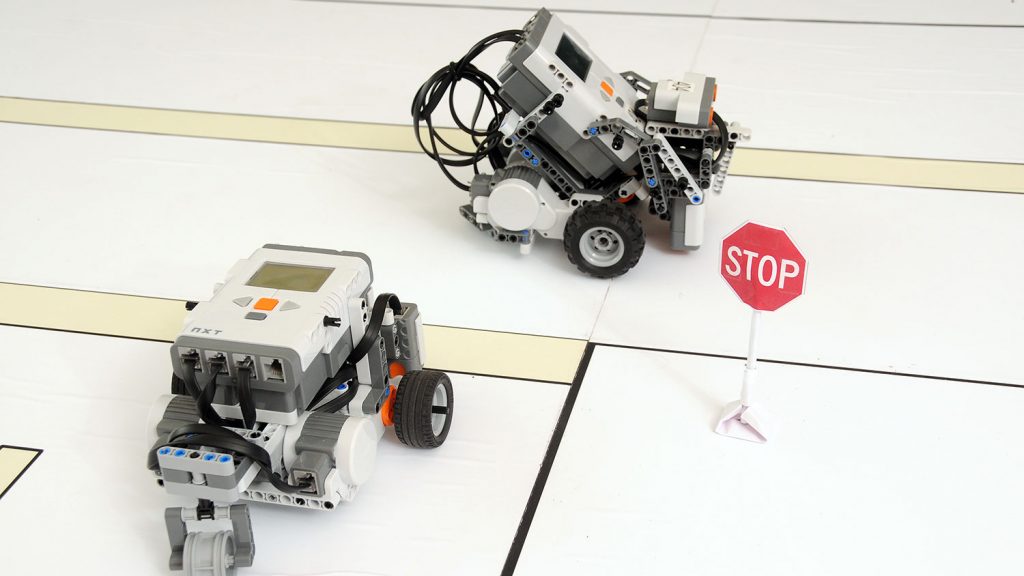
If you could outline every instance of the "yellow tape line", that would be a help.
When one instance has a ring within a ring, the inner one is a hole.
[[[4,283],[0,283],[0,324],[170,342],[176,337],[182,327],[185,314],[184,302],[179,300]],[[494,376],[571,383],[587,342],[581,340],[569,339],[429,325],[425,328],[428,367],[453,371]]]
[[[12,485],[27,468],[32,464],[35,459],[41,452],[39,450],[6,446],[0,446],[0,495],[5,494]]]
[[[175,110],[0,97],[0,122],[8,122],[72,128],[82,128],[152,134],[277,143],[408,152],[421,150],[415,140],[410,126],[403,125],[307,119]],[[448,128],[443,137],[458,140],[462,137],[461,132]]]
[[[1024,193],[1024,164],[994,163],[855,155],[742,148],[737,150],[729,170],[730,174],[746,176],[867,184],[978,191]]]
[[[163,109],[0,97],[0,121],[60,127],[96,129],[152,134],[405,152],[420,151],[411,126],[403,125],[292,118]],[[947,189],[1024,193],[1024,164],[1017,164],[850,155],[827,153],[738,148],[732,163],[731,173],[743,176]],[[465,134],[454,129],[440,129],[441,135],[450,142],[468,148],[472,146]]]

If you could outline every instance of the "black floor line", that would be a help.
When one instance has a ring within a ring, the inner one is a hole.
[[[138,341],[170,344],[172,341],[159,339],[151,338],[103,333],[39,326],[0,322],[0,326],[38,330],[63,333],[103,337],[114,338]]]
[[[7,494],[19,480],[36,461],[43,452],[43,450],[41,449],[9,445],[0,445],[0,450],[6,448],[29,451],[33,451],[36,453],[28,463],[23,468],[15,478],[13,478],[4,491],[0,493],[0,498]]]
[[[802,23],[895,26],[966,28],[1024,28],[1024,25],[1010,24],[976,24],[945,22],[877,21],[863,20],[783,18],[750,16],[722,16],[709,14],[642,11],[627,11],[560,8],[551,11],[562,13],[573,13],[599,15],[699,19],[737,21]],[[353,4],[424,8],[535,12],[541,4],[535,7],[504,5],[474,5],[450,3],[436,3],[383,0],[312,0],[314,1]]]
[[[478,332],[483,332],[531,337],[532,338],[543,338],[564,341],[568,340],[580,342],[587,342],[586,338],[568,337],[540,334],[525,332],[502,330],[490,329],[467,326],[459,326],[444,324],[440,324],[430,323],[429,325],[434,327],[455,329],[458,330],[466,330]]]
[[[514,376],[506,376],[491,374],[463,371],[440,367],[430,367],[429,370],[436,370],[452,374],[456,374],[488,378],[506,379],[510,380],[548,384],[552,384],[562,386],[569,386],[572,384],[566,382]]]
[[[1011,383],[935,375],[882,370],[833,365],[758,358],[757,363],[764,363],[853,372],[934,380],[1017,388],[1024,388],[1024,384]],[[619,344],[592,342],[593,345],[604,347],[628,349],[662,353],[666,353],[722,359],[747,360],[742,356],[657,348]]]
[[[522,517],[501,572],[501,576],[511,576],[514,572],[524,546],[526,539],[553,465],[556,455],[591,360],[596,344],[588,343],[577,370],[554,429],[539,471],[529,497]]]

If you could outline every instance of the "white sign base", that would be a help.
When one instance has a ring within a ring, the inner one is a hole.
[[[773,433],[773,429],[770,416],[762,409],[753,407],[753,392],[755,383],[757,379],[757,338],[761,312],[755,309],[752,314],[749,341],[748,356],[742,382],[741,399],[730,403],[726,405],[715,428],[716,433],[727,436],[760,443],[765,443]]]
[[[715,429],[716,433],[726,436],[759,443],[765,443],[769,437],[773,435],[773,429],[771,425],[771,419],[763,410],[750,406],[744,406],[741,401],[735,401],[726,405],[718,422]]]

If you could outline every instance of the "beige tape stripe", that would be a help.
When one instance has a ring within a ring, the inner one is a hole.
[[[404,125],[336,121],[162,109],[0,97],[0,121],[62,127],[97,129],[140,133],[293,144],[408,152],[420,150],[413,136],[411,127]],[[462,133],[451,129],[444,136],[459,141]]]
[[[184,302],[176,300],[5,283],[0,283],[0,324],[4,324],[171,342],[179,332],[185,315]],[[425,329],[428,367],[476,374],[567,383],[571,383],[586,345],[585,341],[579,340],[428,325]]]
[[[62,127],[85,128],[156,134],[406,152],[419,150],[410,126],[175,110],[0,97],[0,121]],[[1024,193],[1024,164],[1016,164],[849,155],[826,153],[739,148],[734,158],[730,172],[737,175],[851,183],[1002,192]],[[469,140],[460,131],[442,128],[442,136],[454,144],[470,147]]]
[[[0,446],[0,495],[4,494],[11,486],[23,471],[30,465],[40,452],[38,450],[18,448],[7,446]]]
[[[736,175],[865,184],[873,184],[978,191],[1024,193],[1024,164],[995,163],[819,153],[742,148],[735,153],[729,172]]]

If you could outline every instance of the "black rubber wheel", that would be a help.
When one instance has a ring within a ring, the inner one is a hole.
[[[398,438],[402,443],[415,448],[436,448],[443,444],[449,432],[453,411],[453,389],[449,377],[443,372],[427,370],[409,372],[402,377],[397,388],[393,414],[394,427]]]
[[[621,275],[637,264],[645,248],[645,237],[642,225],[635,213],[619,202],[588,202],[579,207],[568,219],[564,233],[564,247],[569,261],[586,274],[600,278],[609,278]]]

